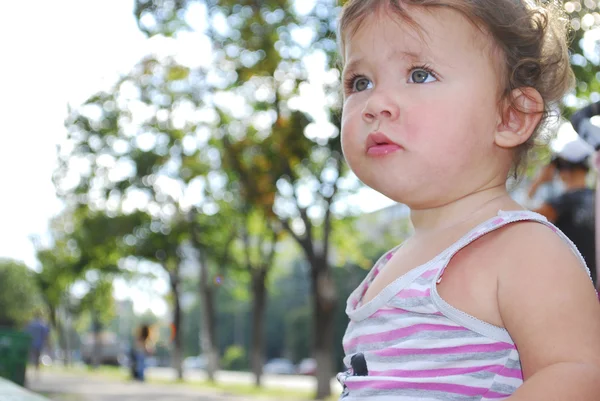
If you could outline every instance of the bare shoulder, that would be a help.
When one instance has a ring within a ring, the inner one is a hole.
[[[510,224],[499,231],[496,240],[493,245],[497,253],[501,253],[510,263],[505,263],[501,274],[508,275],[512,274],[547,273],[558,270],[578,276],[582,276],[586,282],[591,282],[584,265],[573,248],[550,227],[542,223],[531,221],[524,221]]]
[[[562,361],[593,362],[596,366],[600,365],[600,305],[588,273],[572,248],[548,226],[535,222],[519,222],[500,229],[491,247],[498,255],[498,305],[503,323],[519,349],[525,378],[548,366]]]

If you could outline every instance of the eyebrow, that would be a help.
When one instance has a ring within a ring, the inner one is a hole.
[[[402,51],[396,51],[391,54],[389,58],[393,58],[399,55],[403,58],[415,62],[413,61],[424,60],[425,56],[424,52]],[[364,57],[359,57],[357,58],[351,58],[348,62],[344,67],[343,71],[344,75],[347,71],[352,71],[356,70],[361,63],[363,63],[366,58]]]

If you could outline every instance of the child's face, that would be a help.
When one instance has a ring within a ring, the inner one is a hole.
[[[510,165],[510,155],[494,145],[494,135],[501,121],[499,105],[499,77],[494,65],[500,58],[494,57],[490,39],[457,12],[441,9],[410,7],[409,13],[421,29],[417,31],[400,18],[383,10],[367,18],[355,35],[346,37],[344,78],[345,94],[342,121],[342,143],[345,156],[351,168],[364,183],[387,196],[412,207],[434,207],[475,192],[501,176],[504,181]]]

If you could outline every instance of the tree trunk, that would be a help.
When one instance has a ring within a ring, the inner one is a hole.
[[[60,349],[62,349],[62,335],[61,331],[60,322],[58,321],[56,309],[51,306],[50,303],[46,302],[48,308],[49,314],[49,321],[50,327],[52,332],[56,333],[56,337],[49,336],[48,341],[48,345],[53,340],[56,342],[54,347],[50,346],[51,357],[54,358],[57,356],[55,352]]]
[[[64,362],[63,362],[65,366],[72,366],[71,355],[72,351],[71,350],[71,321],[69,312],[65,308],[63,315],[64,328],[65,338]]]
[[[253,314],[251,358],[252,371],[255,377],[255,386],[260,388],[263,370],[264,360],[264,348],[265,344],[264,325],[264,317],[267,293],[266,290],[266,268],[252,271]]]
[[[99,367],[102,361],[101,360],[103,349],[102,351],[103,345],[101,339],[102,326],[95,316],[92,320],[93,332],[93,342],[91,360],[91,365],[95,370]]]
[[[201,256],[200,265],[200,284],[199,282],[200,291],[202,320],[200,338],[200,343],[203,355],[207,358],[207,377],[210,382],[214,382],[219,363],[215,332],[216,320],[214,308],[214,295],[211,281],[209,275],[207,261]]]
[[[331,380],[333,376],[333,349],[334,327],[334,318],[335,308],[337,301],[337,294],[329,269],[327,262],[323,260],[316,260],[317,265],[312,267],[313,304],[314,312],[313,338],[314,344],[314,355],[317,365],[316,371],[317,385],[317,392],[315,398],[320,400],[327,398],[331,395]]]
[[[183,380],[183,370],[182,361],[183,357],[182,350],[182,342],[181,323],[182,319],[179,289],[179,282],[177,273],[171,274],[171,289],[174,301],[173,310],[173,320],[174,334],[173,338],[174,350],[172,362],[173,366],[176,370],[178,380]]]
[[[68,336],[68,332],[67,325],[65,321],[65,314],[61,312],[64,308],[60,307],[51,313],[51,325],[55,330],[57,337],[56,339],[59,353],[59,355],[53,355],[53,357],[60,356],[63,360],[63,365],[67,366],[67,356],[69,351]],[[90,356],[90,366],[94,361],[93,356],[95,351],[94,350],[96,340],[95,339],[96,335],[94,331],[94,344],[92,344],[92,353]],[[50,340],[48,338],[48,343]]]

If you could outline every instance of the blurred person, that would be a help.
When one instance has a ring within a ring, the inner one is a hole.
[[[575,112],[571,117],[571,122],[574,128],[582,139],[592,146],[596,151],[600,151],[600,128],[591,122],[592,117],[600,115],[600,100]],[[600,230],[600,197],[596,197],[595,216],[596,231]],[[598,152],[594,159],[594,165],[596,169],[596,188],[600,183],[600,155]],[[596,269],[600,268],[600,235],[596,232]]]
[[[35,367],[36,373],[39,374],[42,353],[45,349],[50,331],[48,324],[44,321],[42,311],[36,311],[33,318],[26,327],[25,331],[31,336],[30,355],[32,361]]]
[[[152,331],[150,325],[144,324],[139,327],[135,336],[134,337],[131,352],[131,370],[133,380],[145,381],[146,357],[153,352]]]
[[[577,111],[572,115],[570,120],[573,127],[580,137],[584,140],[597,151],[600,150],[600,128],[591,124],[591,118],[600,114],[600,100],[599,102],[593,103]]]
[[[596,258],[595,229],[595,190],[587,186],[587,176],[590,169],[589,159],[594,149],[581,139],[578,138],[566,144],[559,152],[554,155],[549,163],[543,167],[529,188],[528,196],[531,200],[536,194],[541,186],[551,182],[558,176],[563,188],[558,195],[552,196],[545,200],[541,205],[533,210],[544,216],[564,233],[567,237],[573,241],[589,267],[594,285],[597,286]]]

